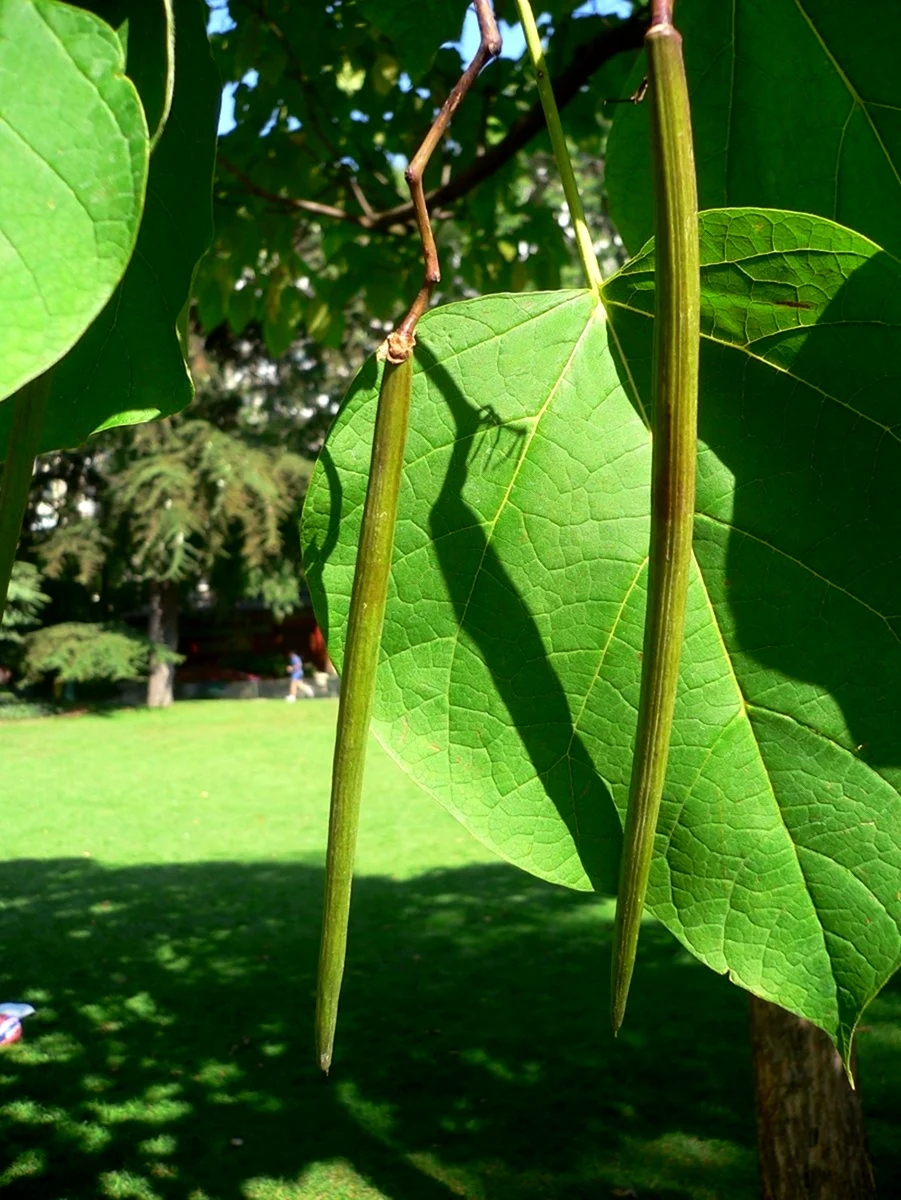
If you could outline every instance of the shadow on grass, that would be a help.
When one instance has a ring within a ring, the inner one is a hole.
[[[332,1078],[325,1082],[313,1065],[311,1028],[322,869],[301,864],[209,864],[107,870],[84,860],[22,861],[2,865],[3,996],[37,1004],[24,1041],[2,1056],[2,1188],[11,1197],[76,1200],[103,1195],[211,1200],[319,1197],[406,1200],[574,1200],[636,1194],[642,1197],[750,1199],[755,1193],[751,1089],[744,997],[689,959],[661,929],[648,926],[627,1026],[615,1043],[607,1032],[609,914],[593,898],[549,887],[502,864],[439,871],[407,881],[364,876],[356,888],[349,967]]]

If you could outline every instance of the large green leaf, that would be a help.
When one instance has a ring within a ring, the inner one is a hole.
[[[703,306],[702,406],[696,551],[673,740],[650,892],[650,908],[698,958],[743,986],[817,1022],[847,1051],[859,1013],[901,961],[901,619],[898,615],[901,451],[896,423],[901,356],[901,266],[865,239],[827,221],[796,215],[731,209],[702,219]],[[653,252],[648,248],[606,286],[607,320],[584,291],[491,297],[437,310],[422,320],[394,567],[377,693],[375,732],[396,759],[488,845],[532,873],[577,888],[615,889],[620,816],[626,804],[639,685],[648,537],[650,442],[645,422],[653,320]],[[305,506],[305,569],[331,651],[340,662],[377,391],[377,367],[370,362],[352,388],[320,459]]]
[[[138,94],[124,72],[124,51],[114,31],[92,15],[53,0],[5,0],[0,6],[0,313],[0,400],[51,366],[68,351],[107,302],[125,270],[135,244],[143,206],[149,153],[146,123]]]
[[[170,115],[152,155],[144,215],[135,251],[122,282],[91,327],[55,370],[41,450],[76,445],[98,429],[145,420],[184,408],[193,394],[176,326],[188,298],[195,265],[211,239],[211,181],[220,95],[218,80],[207,46],[204,6],[197,0],[177,0],[175,7],[176,44],[175,83]],[[128,67],[138,86],[147,91],[148,108],[159,120],[160,98],[159,79],[165,74],[165,12],[162,0],[148,7],[145,0],[105,0],[97,6],[119,24],[135,9],[122,33],[128,44]],[[5,455],[11,414],[0,405],[0,451]]]
[[[843,0],[681,0],[677,9],[690,88],[701,208],[737,205],[791,208],[832,218],[871,237],[890,252],[901,255],[901,73],[898,69],[898,49],[901,44],[901,5],[880,0],[860,0],[851,10]],[[606,178],[612,215],[627,246],[634,253],[653,233],[647,105],[619,105],[607,145]],[[632,83],[636,86],[644,64],[639,63]]]

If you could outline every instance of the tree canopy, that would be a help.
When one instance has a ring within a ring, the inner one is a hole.
[[[212,47],[224,81],[234,93],[234,127],[220,139],[215,191],[216,247],[201,268],[196,291],[198,317],[206,329],[226,321],[236,333],[256,321],[272,354],[279,355],[298,335],[335,347],[354,341],[354,324],[369,318],[391,323],[418,285],[423,265],[403,170],[461,71],[461,51],[458,40],[466,8],[432,0],[423,4],[350,0],[313,7],[282,0],[233,0],[213,24]],[[426,181],[444,274],[440,295],[447,299],[495,290],[517,290],[576,282],[574,251],[567,235],[565,209],[524,50],[516,58],[502,57],[482,73],[429,166]],[[546,31],[553,32],[549,65],[593,216],[600,250],[613,267],[619,258],[617,237],[604,216],[602,152],[610,115],[604,99],[621,97],[647,24],[641,11],[624,19],[558,0],[546,6]],[[500,6],[499,17],[513,17],[512,5]],[[508,39],[522,51],[519,32]]]

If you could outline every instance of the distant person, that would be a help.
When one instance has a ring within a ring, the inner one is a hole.
[[[290,677],[289,694],[284,698],[289,702],[295,702],[299,693],[307,698],[313,696],[313,690],[305,681],[303,664],[299,655],[292,651],[289,656],[289,663],[286,669]]]

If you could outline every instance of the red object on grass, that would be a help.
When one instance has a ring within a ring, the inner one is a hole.
[[[22,1032],[21,1020],[34,1013],[35,1009],[30,1004],[15,1002],[0,1003],[0,1047],[13,1044],[21,1038]]]

